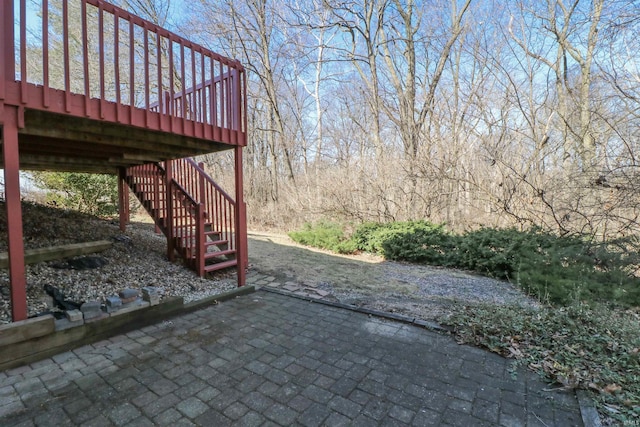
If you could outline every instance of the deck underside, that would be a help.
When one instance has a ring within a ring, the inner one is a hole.
[[[124,125],[120,124],[34,110],[26,110],[24,127],[19,130],[20,167],[24,170],[48,170],[116,174],[119,168],[148,163],[193,156],[229,149],[234,146],[215,141]]]

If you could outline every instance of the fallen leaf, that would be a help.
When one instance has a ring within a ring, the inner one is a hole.
[[[610,384],[605,387],[604,387],[602,391],[611,394],[616,393],[622,390],[622,387],[614,383],[612,384]]]
[[[522,352],[514,346],[510,346],[509,349],[510,355],[508,356],[518,359],[522,357]]]

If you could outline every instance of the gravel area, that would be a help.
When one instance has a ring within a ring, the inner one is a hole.
[[[407,287],[399,292],[387,292],[382,285],[378,292],[353,292],[337,290],[332,293],[340,302],[378,310],[402,314],[427,320],[441,320],[451,314],[451,308],[457,305],[473,305],[482,304],[538,307],[539,303],[526,295],[513,284],[474,274],[449,269],[384,261],[380,266],[384,273],[382,280],[405,282]]]
[[[287,290],[288,283],[293,293],[383,311],[400,314],[426,320],[442,321],[451,314],[453,306],[483,304],[538,307],[539,303],[524,293],[514,284],[462,271],[415,264],[386,261],[379,257],[368,254],[352,255],[341,255],[296,244],[284,234],[261,232],[249,232],[250,261],[253,271],[275,278],[273,281],[265,281],[264,285]]]
[[[121,233],[116,222],[102,220],[72,212],[25,203],[23,208],[24,214],[25,246],[31,248],[100,240],[114,240],[112,248],[94,255],[104,258],[106,265],[98,268],[81,270],[54,268],[60,261],[45,262],[26,266],[28,310],[29,316],[49,311],[57,311],[50,296],[44,290],[44,285],[52,285],[62,291],[66,298],[75,302],[102,301],[108,296],[113,295],[126,288],[140,289],[145,286],[157,286],[162,296],[183,296],[186,302],[203,298],[231,290],[237,286],[234,271],[219,274],[211,278],[203,279],[182,265],[179,259],[173,264],[166,259],[166,240],[163,235],[156,234],[151,223],[133,223],[128,226],[126,233]],[[0,270],[0,324],[11,322],[8,270]],[[0,230],[2,237],[1,251],[6,251],[6,228]],[[0,219],[2,227],[6,227],[6,221]],[[4,212],[4,206],[0,206],[0,212]]]

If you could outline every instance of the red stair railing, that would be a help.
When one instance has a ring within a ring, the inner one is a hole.
[[[236,202],[205,173],[203,166],[190,159],[172,160],[168,165],[156,164],[139,165],[126,169],[126,182],[167,238],[169,245],[168,251],[170,257],[174,249],[184,258],[186,263],[202,276],[221,267],[229,267],[237,264],[237,247],[243,242],[238,242],[240,234],[238,229],[237,220]],[[170,189],[166,191],[167,173],[170,173]],[[220,244],[226,245],[224,249],[209,249]],[[220,256],[232,256],[236,259],[220,260]]]
[[[206,222],[222,234],[225,239],[229,239],[232,243],[235,227],[235,210],[236,204],[234,200],[205,172],[202,164],[198,164],[193,160],[188,158],[173,161],[173,167],[174,179],[183,186],[189,194],[192,194],[195,199],[205,204]],[[192,178],[197,176],[197,180]]]
[[[180,159],[172,162],[173,168],[173,178],[179,183],[184,186],[186,191],[203,204],[205,229],[211,232],[217,232],[219,236],[218,240],[226,241],[228,246],[226,251],[235,254],[237,247],[236,203],[204,170],[203,165],[197,163],[191,159]],[[200,253],[205,270],[215,269],[215,265],[207,266],[206,259],[208,253],[206,250]]]
[[[204,216],[203,205],[195,200],[177,182],[172,181],[170,187],[173,202],[173,210],[169,217],[171,222],[172,237],[175,245],[175,249],[180,253],[186,264],[199,273],[203,270],[204,266],[201,254],[203,249],[204,237]]]
[[[126,172],[126,179],[127,183],[131,189],[138,198],[145,209],[154,220],[155,224],[166,234],[166,229],[167,225],[166,219],[168,216],[166,202],[166,196],[165,171],[157,164],[147,164],[143,165],[139,165],[128,168]]]

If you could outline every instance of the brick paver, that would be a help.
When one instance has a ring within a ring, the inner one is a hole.
[[[582,426],[578,403],[572,392],[552,391],[532,373],[525,371],[511,372],[508,360],[477,348],[459,345],[450,337],[413,326],[272,293],[259,292],[72,351],[27,366],[0,373],[0,425],[108,425],[124,426],[147,425],[199,425],[214,426],[237,425],[291,425],[314,426],[352,425],[475,426]]]

